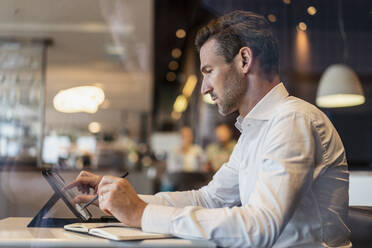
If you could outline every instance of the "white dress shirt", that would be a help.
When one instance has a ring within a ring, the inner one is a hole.
[[[344,149],[338,133],[325,115],[314,106],[300,99],[290,96],[282,83],[273,88],[245,117],[238,117],[236,126],[242,133],[228,162],[223,165],[208,185],[196,191],[159,193],[154,196],[141,195],[142,199],[149,203],[146,207],[142,219],[142,229],[147,232],[167,233],[186,238],[201,238],[211,240],[219,246],[240,247],[352,247],[349,238],[350,232],[345,223],[348,211],[348,192],[349,176]]]

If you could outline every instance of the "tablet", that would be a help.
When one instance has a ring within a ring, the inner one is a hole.
[[[70,189],[67,190],[62,188],[66,185],[62,177],[55,171],[53,171],[49,169],[46,169],[41,172],[46,179],[55,192],[56,192],[65,203],[68,207],[73,213],[74,215],[83,221],[85,221],[89,220],[92,216],[90,212],[86,209],[83,209],[81,205],[79,204],[74,203],[73,199],[74,199],[77,194],[78,196],[78,190],[77,192],[76,188]]]

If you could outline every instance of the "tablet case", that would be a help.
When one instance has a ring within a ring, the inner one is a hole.
[[[28,227],[63,227],[64,225],[81,222],[90,223],[118,222],[116,218],[110,216],[106,216],[99,218],[92,218],[85,220],[78,214],[76,210],[72,209],[70,205],[66,202],[64,198],[62,198],[65,204],[76,217],[77,218],[43,218],[48,212],[61,197],[53,185],[48,182],[55,192],[51,197],[35,216],[27,226]],[[51,171],[52,170],[46,169],[42,171],[42,175],[46,178]]]

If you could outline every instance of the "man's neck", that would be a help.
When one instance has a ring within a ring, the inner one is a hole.
[[[249,76],[247,84],[247,89],[238,109],[239,113],[242,117],[245,117],[263,97],[273,88],[280,83],[279,77],[275,76],[273,81],[271,82],[261,77],[256,74]]]

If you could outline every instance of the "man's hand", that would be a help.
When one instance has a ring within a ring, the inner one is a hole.
[[[101,182],[102,176],[97,175],[86,171],[81,171],[77,178],[73,181],[64,187],[64,189],[69,189],[75,187],[77,187],[79,191],[83,193],[84,194],[88,194],[90,188],[93,188],[95,193],[97,193],[99,183]],[[95,195],[79,195],[75,197],[74,201],[77,203],[85,203],[89,201],[95,197]],[[97,205],[98,207],[98,203],[96,200],[93,204]]]
[[[121,178],[109,176],[104,176],[98,186],[99,203],[99,207],[106,213],[114,216],[121,222],[126,225],[136,227],[141,227],[141,222],[143,213],[145,208],[147,204],[139,198],[137,194],[127,180]]]

